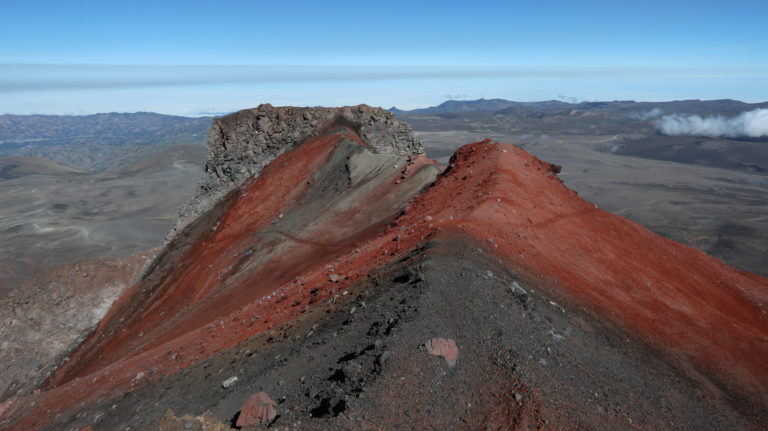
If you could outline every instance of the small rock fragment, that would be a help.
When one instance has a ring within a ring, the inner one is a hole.
[[[222,382],[222,387],[226,389],[229,389],[233,387],[238,380],[238,376],[232,376]]]
[[[257,425],[271,422],[277,417],[276,402],[272,400],[268,394],[263,391],[253,395],[246,401],[241,409],[236,425],[238,427]]]
[[[527,291],[516,281],[513,281],[511,285],[509,287],[513,294],[518,295],[527,295]]]
[[[454,366],[457,360],[458,354],[458,349],[454,340],[442,338],[434,338],[426,342],[427,351],[431,354],[443,357],[447,362],[449,366]]]
[[[203,427],[201,423],[197,420],[193,418],[181,418],[181,422],[183,430],[188,431],[186,430],[193,431],[203,431]]]
[[[384,365],[392,356],[393,355],[391,351],[386,351],[379,355],[377,359],[377,363],[380,365]]]
[[[340,280],[340,276],[337,274],[329,274],[328,277],[330,281],[336,283]]]

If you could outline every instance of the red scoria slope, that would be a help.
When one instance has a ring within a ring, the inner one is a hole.
[[[418,219],[430,215],[430,231],[460,230],[481,241],[509,264],[548,286],[552,293],[598,314],[661,350],[694,367],[723,386],[739,392],[748,392],[765,406],[768,400],[768,280],[735,269],[697,250],[654,234],[634,222],[606,212],[579,197],[557,178],[555,168],[516,147],[497,144],[477,143],[460,148],[452,162],[451,171],[441,178],[438,185],[419,197],[398,224],[426,227]]]
[[[660,237],[623,218],[602,211],[567,189],[557,177],[554,167],[513,146],[483,142],[462,147],[433,187],[417,195],[398,217],[399,206],[416,194],[424,184],[425,159],[416,157],[403,168],[379,172],[370,187],[318,223],[290,214],[308,210],[301,202],[309,196],[316,180],[344,139],[360,141],[352,131],[343,131],[320,137],[278,158],[256,178],[231,194],[189,237],[189,244],[173,254],[109,312],[96,334],[74,354],[43,392],[16,403],[19,420],[9,429],[32,429],[79,404],[125,391],[183,369],[239,342],[281,324],[309,315],[315,305],[359,281],[373,270],[401,258],[431,238],[469,236],[501,261],[547,288],[550,294],[611,322],[673,358],[681,367],[708,377],[719,386],[745,395],[758,403],[768,403],[768,327],[768,280],[734,269],[694,249]],[[273,223],[295,223],[290,233],[272,229]]]

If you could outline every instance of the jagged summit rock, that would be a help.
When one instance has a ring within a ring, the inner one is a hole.
[[[279,155],[295,148],[315,136],[327,133],[338,127],[348,127],[356,132],[374,153],[392,153],[404,155],[415,155],[425,153],[422,144],[414,138],[410,126],[397,120],[391,112],[365,105],[330,108],[274,107],[268,103],[253,109],[243,110],[214,120],[209,133],[209,156],[206,165],[207,178],[204,187],[207,190],[241,184],[244,179],[254,176]]]
[[[262,104],[255,108],[243,110],[213,120],[208,137],[208,159],[205,166],[205,175],[200,192],[192,201],[181,210],[180,228],[217,202],[222,196],[248,179],[257,175],[278,156],[303,144],[314,137],[332,132],[341,128],[348,128],[356,133],[361,143],[375,153],[388,153],[407,156],[424,154],[424,146],[414,137],[409,124],[396,120],[392,112],[366,105],[348,106],[336,108],[296,107],[275,107],[270,104]]]

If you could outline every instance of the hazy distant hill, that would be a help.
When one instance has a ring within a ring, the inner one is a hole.
[[[44,159],[36,157],[15,156],[15,157],[0,158],[0,179],[11,179],[31,175],[49,175],[53,176],[70,175],[79,175],[84,174],[84,172]]]
[[[0,156],[22,156],[39,157],[87,171],[96,172],[107,170],[117,170],[167,147],[180,144],[204,145],[212,117],[190,118],[141,112],[137,113],[112,113],[78,116],[30,115],[0,115]]]
[[[141,175],[155,173],[165,171],[174,168],[181,164],[193,165],[201,167],[205,164],[207,156],[207,147],[198,145],[180,144],[165,149],[150,157],[139,160],[121,169],[119,173],[127,175]]]
[[[517,102],[500,99],[484,99],[480,99],[467,101],[461,100],[449,100],[444,102],[437,106],[407,111],[400,110],[394,107],[389,110],[395,113],[399,113],[411,115],[420,114],[468,113],[469,112],[484,112],[497,111],[512,107],[523,106],[546,108],[552,108],[568,106],[568,103],[554,100],[550,101],[536,102]]]
[[[746,111],[768,107],[768,102],[751,104],[733,100],[690,100],[663,102],[616,101],[569,103],[561,101],[517,102],[498,99],[480,99],[469,101],[450,100],[434,107],[406,111],[390,108],[399,118],[407,122],[417,131],[463,131],[475,133],[506,135],[532,134],[547,135],[559,134],[576,135],[649,135],[657,133],[659,119],[665,115],[675,114],[684,115],[698,115],[704,117],[720,116],[731,117]]]
[[[464,114],[481,113],[486,116],[490,111],[496,115],[522,115],[533,116],[537,113],[541,115],[567,114],[574,110],[582,112],[589,111],[595,113],[622,115],[634,115],[641,119],[655,113],[659,115],[673,113],[689,115],[694,114],[703,116],[724,115],[733,115],[749,110],[768,107],[768,102],[752,104],[729,99],[717,100],[688,100],[664,102],[651,102],[617,101],[571,103],[555,100],[532,102],[518,102],[501,99],[478,99],[476,100],[449,100],[433,107],[410,110],[401,110],[394,107],[389,110],[401,116],[421,116],[427,114]]]

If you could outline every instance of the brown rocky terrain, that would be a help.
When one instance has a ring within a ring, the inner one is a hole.
[[[115,301],[138,277],[154,253],[141,253],[128,258],[104,260],[86,260],[73,264],[61,266],[30,280],[3,299],[0,308],[0,363],[4,364],[0,378],[0,392],[3,400],[28,394],[45,380],[57,366],[66,360],[65,355],[81,343],[86,335],[93,330]]]
[[[210,132],[207,176],[200,193],[183,211],[184,218],[138,282],[125,291],[84,341],[67,353],[68,357],[35,392],[24,391],[0,404],[0,423],[6,430],[223,429],[577,429],[761,429],[768,419],[768,279],[735,269],[699,251],[658,236],[632,222],[599,209],[564,186],[558,177],[560,167],[541,161],[518,147],[486,141],[461,147],[443,170],[426,158],[407,126],[385,111],[364,106],[329,109],[274,108],[266,105],[215,120]]]

